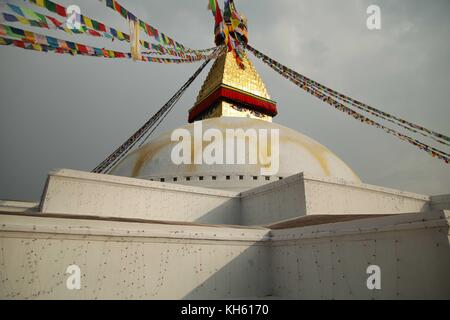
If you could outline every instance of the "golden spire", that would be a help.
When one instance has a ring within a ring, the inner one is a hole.
[[[212,67],[198,95],[195,106],[189,112],[189,122],[215,117],[226,116],[257,118],[262,120],[271,121],[272,117],[276,115],[276,103],[271,100],[264,83],[251,62],[245,54],[243,59],[244,69],[237,64],[232,51],[218,57]]]

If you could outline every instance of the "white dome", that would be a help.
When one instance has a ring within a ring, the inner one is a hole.
[[[261,176],[262,164],[215,164],[211,165],[205,164],[184,164],[178,165],[174,164],[171,158],[172,150],[179,142],[171,142],[171,132],[164,134],[138,149],[126,157],[112,170],[111,174],[165,182],[200,186],[210,188],[224,189],[240,191],[299,173],[304,172],[320,177],[335,177],[351,182],[361,182],[357,175],[338,157],[325,147],[307,136],[288,128],[269,122],[255,119],[232,117],[221,117],[201,121],[203,132],[209,129],[217,129],[223,134],[225,146],[226,137],[225,130],[230,129],[279,129],[279,170],[277,174],[269,177]],[[180,129],[187,129],[194,137],[194,124],[189,124]],[[248,160],[249,148],[247,143],[246,154]],[[210,142],[204,142],[204,147]]]

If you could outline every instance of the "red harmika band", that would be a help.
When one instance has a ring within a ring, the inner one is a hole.
[[[277,112],[276,103],[274,102],[262,99],[255,96],[249,95],[227,87],[220,86],[211,94],[205,99],[191,109],[189,113],[189,123],[193,122],[196,118],[204,112],[210,107],[218,100],[221,98],[230,101],[244,104],[247,108],[266,114],[270,116],[276,116]]]

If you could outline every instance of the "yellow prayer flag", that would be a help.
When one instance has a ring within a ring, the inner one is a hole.
[[[45,7],[45,0],[36,0],[36,3],[38,6]]]
[[[35,41],[34,33],[29,31],[24,31],[25,36],[24,37],[23,39],[26,41],[34,43]]]
[[[86,26],[91,29],[94,29],[92,22],[92,20],[86,17],[84,17],[84,21]]]
[[[16,15],[17,20],[22,24],[30,25],[31,24],[29,20],[25,18],[17,16]]]

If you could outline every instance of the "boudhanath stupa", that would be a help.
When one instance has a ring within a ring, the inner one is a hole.
[[[186,125],[161,135],[124,156],[107,174],[63,169],[49,172],[39,203],[0,200],[0,299],[450,299],[450,195],[428,196],[366,184],[345,162],[320,143],[294,130],[276,124],[277,107],[262,79],[245,52],[239,66],[234,52],[222,53],[216,57],[195,102],[190,106]],[[187,137],[192,137],[186,149],[180,148]],[[207,149],[213,161],[203,158]]]
[[[222,133],[226,144],[230,138],[226,134],[227,129],[277,130],[279,134],[279,161],[275,175],[262,174],[267,163],[238,164],[218,163],[173,164],[172,152],[177,142],[171,138],[172,132],[159,136],[122,159],[108,175],[64,169],[50,171],[39,203],[0,201],[0,299],[394,299],[448,299],[450,295],[450,260],[449,237],[450,195],[432,197],[365,184],[348,165],[320,143],[300,133],[272,122],[277,113],[276,103],[270,98],[266,86],[248,58],[244,59],[245,68],[239,68],[230,52],[216,59],[189,114],[189,124],[179,129],[194,135],[196,128],[213,129],[216,134]],[[80,287],[68,289],[71,265],[80,269]],[[260,147],[251,148],[255,140],[245,138],[247,159]],[[372,280],[374,269],[378,279]],[[201,141],[205,149],[209,143]]]

